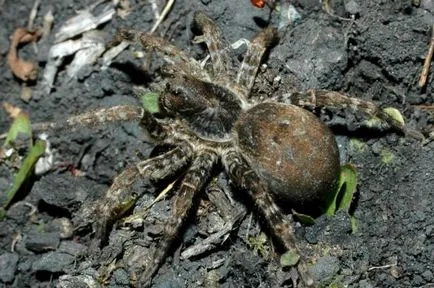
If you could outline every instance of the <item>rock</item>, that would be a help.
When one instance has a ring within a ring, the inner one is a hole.
[[[87,250],[87,246],[81,244],[73,241],[62,241],[57,251],[60,252],[66,253],[73,256],[77,257],[85,254]]]
[[[434,278],[433,276],[433,272],[429,271],[431,270],[426,270],[420,275],[428,282],[432,282],[433,278]]]
[[[353,15],[357,15],[361,12],[361,8],[359,4],[355,1],[354,0],[350,0],[345,2],[345,9],[348,14]]]
[[[47,229],[46,227],[47,232],[58,232],[60,236],[61,239],[66,239],[72,237],[74,230],[73,224],[71,222],[68,218],[62,217],[61,218],[57,218],[55,219],[47,225]]]
[[[64,272],[65,268],[69,265],[73,264],[75,260],[75,257],[69,254],[65,253],[53,252],[49,252],[45,254],[40,259],[36,261],[32,264],[32,268],[33,272],[44,271],[53,273]]]
[[[57,249],[58,245],[59,245],[60,239],[59,233],[55,232],[47,232],[45,233],[32,233],[27,235],[25,242],[25,247],[29,250],[33,251],[34,252],[44,252]]]
[[[130,281],[128,273],[123,269],[118,269],[113,272],[113,278],[115,282],[116,283],[123,286],[128,286],[130,283]]]
[[[74,276],[68,275],[64,275],[59,278],[59,282],[57,287],[62,288],[74,288],[79,287],[94,288],[98,288],[102,287],[95,278],[94,278],[89,275],[84,275]]]
[[[18,255],[13,253],[5,253],[0,256],[0,281],[1,281],[5,283],[10,283],[14,280],[17,267],[18,259]]]
[[[336,274],[339,270],[340,269],[339,265],[339,261],[336,257],[330,256],[326,256],[319,258],[315,265],[313,265],[310,269],[309,267],[309,271],[313,277],[318,283],[320,287],[322,287],[328,285],[333,279]]]

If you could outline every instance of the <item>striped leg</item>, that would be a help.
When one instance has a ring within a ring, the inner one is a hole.
[[[301,252],[296,243],[293,228],[285,218],[285,216],[274,202],[274,201],[259,177],[249,166],[239,153],[234,150],[230,150],[223,154],[222,161],[231,180],[239,187],[249,192],[255,203],[267,222],[268,226],[276,237],[281,241],[286,250],[294,251],[301,257],[297,265],[297,269],[302,280],[306,286],[313,286],[313,279],[309,274]]]
[[[255,78],[263,56],[265,52],[272,43],[277,37],[277,30],[273,27],[267,27],[258,33],[252,40],[248,45],[247,51],[245,55],[237,76],[237,83],[242,86],[246,89],[246,96],[249,93],[254,83]]]
[[[143,108],[132,106],[121,105],[117,106],[91,111],[78,115],[56,122],[51,122],[37,123],[32,125],[32,130],[37,131],[57,130],[71,129],[79,127],[91,127],[102,124],[124,121],[136,121],[141,120],[145,112]]]
[[[227,66],[229,62],[229,56],[227,52],[223,46],[222,41],[221,31],[215,24],[210,17],[201,11],[197,11],[194,15],[194,21],[202,31],[203,35],[197,36],[194,39],[194,43],[204,43],[207,45],[210,55],[213,66],[214,73],[216,76],[221,75],[226,75],[227,70]]]
[[[162,264],[169,250],[184,224],[192,207],[196,197],[206,183],[217,160],[217,156],[214,152],[206,151],[197,156],[184,178],[181,184],[180,190],[174,202],[172,215],[169,219],[165,226],[164,235],[162,240],[158,245],[149,267],[147,267],[143,275],[140,277],[138,285],[140,287],[149,287],[153,277]]]
[[[185,143],[162,155],[140,162],[135,165],[131,166],[115,177],[114,182],[101,200],[97,200],[93,205],[85,205],[80,213],[77,212],[76,225],[82,226],[91,219],[96,219],[94,225],[95,235],[94,240],[91,245],[91,251],[96,250],[107,240],[110,229],[114,222],[119,219],[134,205],[137,198],[143,191],[132,191],[131,186],[140,178],[147,178],[152,181],[163,180],[178,173],[189,164],[193,156],[193,150],[191,146]]]
[[[372,101],[364,100],[353,97],[350,97],[338,92],[325,90],[319,90],[311,89],[305,92],[294,93],[290,94],[289,99],[280,99],[284,102],[298,106],[311,107],[332,107],[346,109],[344,108],[349,108],[355,111],[360,111],[369,115],[372,117],[377,117],[389,125],[393,129],[405,135],[407,135],[417,139],[423,139],[423,135],[417,131],[409,129],[403,124],[399,122],[381,109]]]
[[[93,127],[99,125],[124,121],[140,121],[140,124],[146,128],[150,135],[158,139],[164,138],[167,127],[157,121],[151,113],[145,109],[134,106],[121,105],[117,106],[91,111],[56,122],[49,122],[37,123],[32,125],[32,130],[37,132],[44,131],[51,131],[68,130],[81,127]]]
[[[139,42],[145,50],[151,50],[156,52],[169,64],[176,67],[175,71],[186,75],[190,75],[204,81],[210,81],[209,75],[201,67],[200,63],[198,62],[183,51],[179,49],[162,38],[150,35],[150,34],[128,29],[120,29],[118,32],[113,41],[115,44],[123,40],[134,42]]]

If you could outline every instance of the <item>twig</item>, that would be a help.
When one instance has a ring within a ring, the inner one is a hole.
[[[433,112],[434,112],[434,105],[415,105],[417,106],[413,106],[422,110]]]
[[[232,219],[225,224],[221,230],[213,234],[204,240],[188,248],[181,253],[181,259],[187,259],[201,254],[214,248],[225,240],[231,231],[233,231],[235,228],[245,216],[247,212],[243,209],[237,213]]]
[[[164,19],[167,15],[173,5],[175,1],[176,0],[169,0],[163,10],[161,14],[152,28],[150,32],[150,34],[153,34]]]
[[[50,34],[51,30],[54,20],[52,9],[50,9],[44,16],[42,34],[42,38],[46,38]]]
[[[430,64],[434,53],[434,24],[432,27],[432,35],[428,52],[426,57],[424,63],[422,71],[418,84],[420,88],[424,87],[426,84],[429,71]]]
[[[391,268],[396,266],[397,264],[396,262],[394,263],[381,266],[375,266],[368,268],[367,272],[368,271],[379,270]]]
[[[14,252],[15,250],[15,248],[18,242],[20,242],[22,239],[22,235],[18,232],[14,234],[12,238],[11,248],[11,252]]]
[[[33,24],[36,17],[39,6],[41,1],[39,0],[35,0],[34,4],[30,13],[29,18],[27,29],[30,31],[33,29]]]
[[[151,6],[151,8],[154,14],[154,16],[156,19],[160,18],[160,14],[158,10],[158,6],[156,2],[156,0],[150,0]]]

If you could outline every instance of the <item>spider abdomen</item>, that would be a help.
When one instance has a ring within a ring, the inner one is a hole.
[[[242,153],[251,166],[261,177],[270,190],[274,193],[277,199],[293,205],[302,205],[314,203],[323,200],[336,185],[340,170],[339,154],[335,137],[326,125],[310,112],[293,105],[289,105],[278,103],[261,103],[244,112],[234,126],[235,136]]]

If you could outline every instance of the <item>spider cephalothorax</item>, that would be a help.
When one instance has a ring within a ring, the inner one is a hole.
[[[204,69],[202,64],[160,38],[130,30],[121,30],[115,40],[139,41],[144,48],[155,51],[169,63],[168,71],[173,71],[159,99],[160,112],[157,116],[142,108],[129,106],[119,106],[81,114],[61,122],[36,124],[34,129],[55,129],[117,121],[136,120],[161,144],[169,144],[172,149],[164,154],[154,157],[131,166],[117,176],[104,198],[93,205],[84,207],[78,215],[82,218],[96,218],[93,226],[95,233],[91,251],[103,244],[114,221],[120,218],[132,204],[140,191],[131,191],[132,184],[141,177],[158,180],[183,174],[174,201],[172,214],[165,226],[164,235],[157,247],[151,263],[139,279],[139,287],[149,285],[165,258],[173,242],[182,229],[195,200],[207,184],[213,169],[220,168],[227,173],[237,190],[242,190],[251,197],[273,233],[285,249],[294,251],[301,256],[297,266],[301,281],[307,286],[313,285],[313,280],[309,275],[304,258],[293,235],[293,230],[286,216],[275,203],[288,203],[294,207],[323,199],[336,183],[339,171],[339,156],[335,138],[326,126],[311,113],[297,106],[333,106],[358,109],[381,118],[394,128],[404,131],[404,127],[379,110],[374,103],[344,96],[338,92],[310,90],[304,93],[293,93],[286,100],[249,101],[250,94],[263,54],[276,37],[276,30],[270,27],[259,32],[248,44],[247,51],[236,75],[231,69],[226,47],[222,45],[220,31],[209,17],[202,12],[196,12],[194,20],[203,34],[194,39],[195,43],[205,43],[210,54],[212,70]]]

